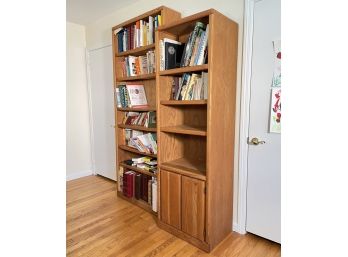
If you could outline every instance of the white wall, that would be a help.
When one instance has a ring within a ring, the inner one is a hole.
[[[67,79],[66,83],[67,114],[66,112],[67,124],[66,131],[67,135],[66,150],[66,172],[67,180],[74,179],[83,176],[92,174],[91,146],[90,137],[89,109],[88,102],[87,80],[86,71],[86,57],[85,52],[86,46],[85,27],[77,24],[67,22],[66,29],[67,36],[66,49],[66,60],[67,66],[66,75]]]
[[[155,0],[151,1],[145,0],[140,0],[135,3],[131,4],[124,8],[122,8],[104,17],[93,23],[86,26],[86,41],[88,49],[95,49],[106,45],[110,45],[112,41],[111,34],[111,28],[118,24],[145,12],[163,5],[178,11],[182,13],[182,17],[188,16],[198,12],[213,8],[225,15],[239,24],[239,41],[238,45],[239,51],[238,55],[237,86],[237,104],[236,108],[237,112],[236,125],[235,166],[234,189],[234,207],[233,222],[235,227],[238,221],[237,213],[238,185],[238,152],[239,124],[240,102],[241,76],[242,44],[243,30],[244,0],[194,0]]]

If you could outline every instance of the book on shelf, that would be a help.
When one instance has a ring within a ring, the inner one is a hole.
[[[157,182],[156,178],[152,178],[152,210],[155,212],[157,212]]]
[[[126,197],[129,198],[133,198],[137,200],[141,200],[147,203],[151,208],[155,212],[157,212],[157,178],[149,176],[145,174],[140,173],[130,170],[125,170],[123,173],[123,168],[124,167],[120,167],[120,173],[122,168],[122,176],[119,177],[119,183],[122,183],[122,187],[118,190]]]
[[[119,65],[122,69],[122,76],[125,77],[129,77],[154,73],[156,71],[155,58],[155,52],[152,50],[148,50],[150,51],[147,51],[146,55],[136,56],[128,55],[130,56],[124,57],[120,62],[119,60]]]
[[[134,195],[134,182],[135,172],[128,170],[130,171],[125,171],[123,175],[123,195],[129,198],[132,198]]]
[[[122,124],[128,125],[132,125],[143,126],[149,128],[155,128],[156,126],[156,112],[152,111],[148,111],[150,112],[126,112],[122,122]]]
[[[147,107],[147,100],[145,90],[143,85],[139,85],[127,84],[126,86],[129,98],[129,102],[128,107]]]
[[[196,22],[194,29],[190,34],[188,40],[185,44],[182,56],[181,57],[180,67],[193,66],[197,65],[201,65],[205,63],[207,58],[207,50],[209,34],[209,24],[205,25],[204,23],[200,22]]]
[[[208,72],[202,72],[201,74],[192,73],[192,74],[188,73],[184,73],[180,79],[177,77],[173,77],[172,86],[171,99],[176,100],[202,100],[208,98]]]
[[[135,176],[135,198],[139,200],[141,195],[141,174],[137,173]]]
[[[135,158],[127,160],[124,161],[124,163],[130,166],[131,166],[156,174],[157,172],[157,159],[153,157],[152,157],[142,156],[144,157]]]
[[[145,19],[138,20],[132,24],[125,26],[114,31],[114,32],[118,46],[118,51],[119,53],[130,50],[140,47],[152,44],[156,41],[154,39],[155,35],[155,31],[157,27],[161,25],[161,14],[153,16],[150,16]]]
[[[135,130],[127,129],[125,129],[126,133],[125,134],[125,140],[127,145],[136,149],[141,152],[149,154],[157,154],[157,149],[156,134],[154,133],[148,133],[144,134],[143,132]]]
[[[167,38],[163,38],[165,39],[160,40],[160,70],[164,70],[176,68],[181,66],[180,65],[181,57],[183,52],[184,46],[181,42]]]
[[[143,85],[123,84],[122,85],[118,85],[115,89],[117,97],[116,98],[116,103],[117,107],[128,108],[128,107],[133,108],[137,108],[146,107],[148,106],[145,89]]]

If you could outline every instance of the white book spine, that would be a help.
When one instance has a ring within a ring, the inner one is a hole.
[[[160,71],[163,71],[165,66],[165,62],[164,57],[165,56],[164,41],[162,40],[160,40]]]
[[[152,186],[152,210],[155,212],[157,212],[157,181],[155,181],[157,180],[153,181]]]

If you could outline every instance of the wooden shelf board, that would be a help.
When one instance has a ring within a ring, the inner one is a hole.
[[[207,17],[211,14],[215,13],[219,13],[216,10],[212,9],[208,9],[208,10],[197,13],[193,15],[182,18],[176,21],[169,23],[165,25],[159,26],[158,29],[160,31],[165,31],[169,30],[173,28],[180,27],[184,26],[186,23],[190,23],[197,20]]]
[[[121,128],[126,129],[124,128],[130,129],[142,131],[157,132],[157,129],[155,128],[150,128],[142,126],[137,125],[133,125],[119,124],[118,127]]]
[[[202,180],[206,180],[206,175],[205,161],[202,162],[189,160],[185,158],[180,158],[178,159],[160,164],[160,168],[163,169],[178,173],[184,175],[188,176]]]
[[[116,57],[120,57],[129,55],[133,55],[138,56],[143,54],[147,52],[148,50],[156,48],[154,43],[152,44],[140,47],[135,48],[130,50],[119,53],[116,54]]]
[[[117,191],[117,196],[127,201],[132,203],[145,210],[151,214],[155,215],[157,218],[157,213],[153,211],[151,206],[146,202],[142,200],[138,200],[133,197],[134,198],[129,198],[123,195],[124,194],[120,191]]]
[[[156,74],[154,73],[150,73],[152,74],[146,74],[134,76],[126,77],[121,77],[115,79],[119,82],[129,81],[140,80],[146,80],[155,79]]]
[[[162,100],[161,99],[160,104],[165,105],[207,105],[207,100]]]
[[[191,135],[202,136],[206,136],[207,134],[207,128],[205,127],[197,127],[185,125],[179,125],[175,126],[161,127],[160,130],[162,132],[167,132],[174,133]]]
[[[200,65],[184,67],[172,69],[161,71],[159,73],[160,76],[174,75],[178,75],[180,74],[192,72],[207,71],[208,69],[208,64],[202,64],[204,65]]]
[[[113,27],[112,28],[113,31],[118,28],[123,27],[128,25],[133,24],[137,21],[143,19],[147,19],[149,15],[150,16],[153,16],[160,13],[163,9],[173,10],[169,8],[164,6],[160,6],[160,7],[154,9],[140,15],[126,21]]]
[[[141,155],[149,156],[152,157],[156,157],[157,159],[157,155],[153,154],[150,154],[143,152],[138,151],[136,148],[134,148],[124,145],[119,145],[118,147],[123,150],[135,153]]]
[[[147,171],[143,169],[138,168],[134,166],[131,166],[124,163],[118,163],[120,164],[118,165],[123,167],[137,172],[140,173],[150,176],[155,177],[157,177],[157,175],[151,172]]]
[[[152,107],[151,106],[147,107],[140,107],[142,108],[132,107],[123,108],[117,107],[118,112],[119,111],[124,111],[139,112],[155,111],[156,111],[156,107]]]

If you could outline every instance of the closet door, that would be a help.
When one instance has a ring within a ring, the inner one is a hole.
[[[202,241],[206,240],[205,239],[205,195],[204,190],[205,186],[205,182],[200,180],[182,176],[182,231]]]
[[[161,200],[160,204],[161,216],[161,220],[166,223],[178,229],[181,229],[181,176],[175,173],[166,171],[161,169],[161,194],[160,196]]]

